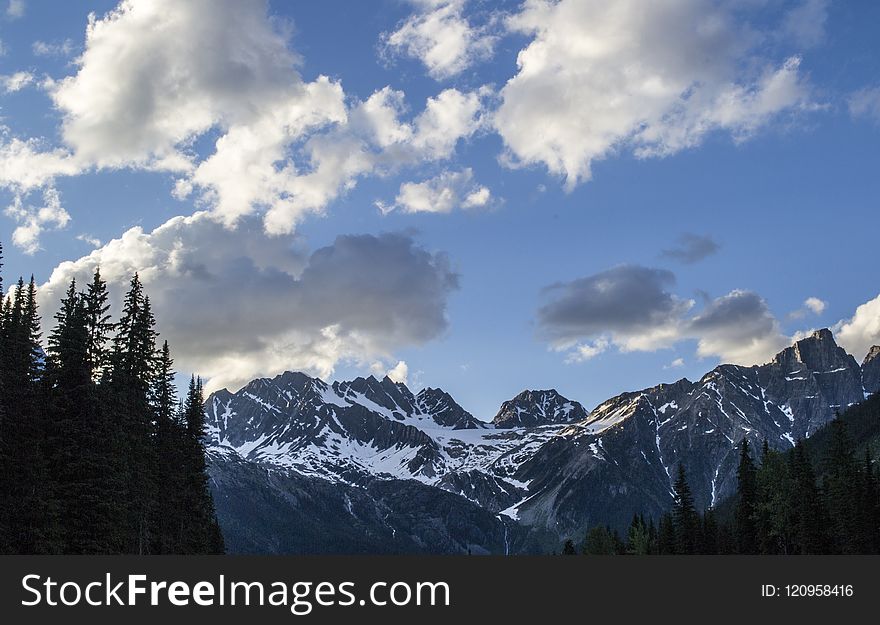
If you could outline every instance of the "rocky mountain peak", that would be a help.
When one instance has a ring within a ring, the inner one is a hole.
[[[580,403],[568,399],[559,394],[554,388],[547,390],[525,390],[509,401],[504,402],[492,422],[498,428],[535,427],[545,425],[568,423],[582,420],[587,417],[587,412]]]
[[[447,393],[441,389],[428,387],[420,390],[416,398],[417,406],[423,413],[432,415],[434,421],[442,426],[457,429],[480,429],[486,427],[485,423],[480,421],[462,407]]]
[[[835,368],[844,367],[848,368],[857,367],[855,360],[842,348],[837,345],[830,330],[825,328],[814,332],[809,336],[798,341],[791,346],[783,350],[774,358],[774,362],[794,370],[799,368],[799,365],[804,365],[812,371],[829,371]]]
[[[862,372],[864,393],[871,394],[880,392],[880,346],[873,346],[869,351],[862,364]]]

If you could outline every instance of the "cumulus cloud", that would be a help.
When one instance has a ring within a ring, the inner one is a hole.
[[[669,290],[675,283],[675,275],[666,270],[629,265],[623,265],[580,279],[547,287],[543,294],[548,301],[537,312],[538,327],[553,349],[566,353],[567,362],[580,362],[591,359],[613,347],[623,352],[656,350],[670,347],[683,340],[697,340],[697,356],[717,358],[737,364],[753,364],[766,361],[789,342],[763,299],[753,292],[738,290],[708,301],[699,313],[693,314],[694,301],[679,298]]]
[[[411,0],[417,11],[401,23],[394,32],[383,35],[383,44],[386,51],[392,54],[402,54],[419,60],[423,63],[431,77],[437,80],[443,80],[457,75],[477,62],[490,58],[497,37],[489,33],[487,26],[475,26],[464,15],[465,0]]]
[[[703,311],[688,322],[684,331],[684,336],[698,339],[697,354],[703,357],[718,357],[726,362],[745,365],[762,364],[790,343],[790,339],[781,333],[779,323],[770,311],[765,300],[752,291],[735,290],[728,294],[712,300]]]
[[[173,194],[180,200],[192,196],[229,227],[246,215],[264,213],[266,230],[274,235],[290,233],[305,213],[319,212],[366,174],[382,175],[401,167],[450,158],[459,140],[471,136],[481,124],[482,92],[466,93],[451,88],[426,99],[424,109],[405,120],[404,94],[385,87],[364,101],[348,102],[340,84],[324,76],[305,83],[297,71],[299,60],[267,12],[266,3],[231,0],[197,0],[193,2],[127,0],[102,18],[90,17],[84,49],[75,74],[46,84],[62,122],[60,132],[64,146],[51,149],[34,140],[5,136],[0,143],[0,186],[34,189],[51,183],[56,177],[100,169],[123,167],[170,172],[177,176]],[[203,158],[192,147],[196,139],[216,136],[213,152]]]
[[[401,185],[397,196],[392,204],[386,204],[378,200],[376,204],[383,213],[399,210],[410,213],[426,212],[435,213],[448,213],[458,208],[478,208],[487,206],[491,199],[491,190],[474,182],[472,169],[467,168],[460,171],[445,171],[434,177],[421,182],[406,182]]]
[[[401,360],[393,367],[386,372],[386,374],[393,382],[398,383],[407,384],[408,374],[409,369],[407,363]]]
[[[733,16],[728,11],[730,4],[701,0],[674,0],[663,2],[580,0],[526,0],[521,11],[506,20],[510,30],[533,38],[517,57],[518,72],[504,87],[494,124],[504,140],[510,165],[543,165],[564,179],[567,190],[591,176],[591,163],[627,149],[639,157],[665,156],[698,145],[710,131],[723,130],[741,141],[785,111],[811,108],[809,88],[799,70],[800,57],[793,55],[765,58],[768,34],[742,20],[749,15],[747,8]]]
[[[880,345],[880,294],[873,299],[859,306],[851,318],[839,321],[833,328],[837,342],[851,354],[855,355],[857,358],[867,353],[870,348],[875,345]]]
[[[21,71],[8,75],[0,75],[0,89],[6,93],[13,93],[21,90],[34,82],[35,78],[32,73],[25,71]]]
[[[23,204],[22,195],[15,195],[12,204],[5,209],[5,214],[13,219],[18,225],[12,233],[12,241],[15,246],[20,248],[27,254],[34,254],[40,249],[39,238],[44,231],[65,228],[70,220],[70,215],[61,205],[60,195],[56,189],[48,188],[43,192],[41,205],[36,206]]]
[[[444,255],[426,251],[408,236],[399,234],[339,236],[332,244],[309,253],[292,237],[267,237],[257,217],[245,218],[234,231],[224,227],[203,211],[190,217],[175,217],[149,233],[135,227],[79,260],[60,264],[39,291],[43,308],[53,311],[72,277],[83,284],[98,265],[111,286],[115,312],[131,274],[139,272],[156,310],[160,332],[171,342],[179,369],[197,372],[210,379],[210,387],[237,386],[255,377],[292,369],[329,377],[340,360],[361,364],[390,359],[397,349],[430,341],[447,329],[446,300],[459,281]]]
[[[701,235],[690,233],[685,233],[679,237],[675,246],[662,251],[661,256],[668,259],[677,261],[686,264],[694,264],[716,253],[720,249],[720,245],[709,235]]]
[[[880,86],[875,87],[867,87],[852,93],[848,99],[848,103],[850,114],[856,118],[865,118],[880,124]]]
[[[558,283],[545,288],[543,294],[549,301],[538,310],[538,324],[557,349],[565,350],[576,346],[581,339],[611,337],[613,343],[625,351],[654,348],[665,344],[677,335],[680,319],[695,303],[690,300],[681,300],[666,289],[675,283],[675,276],[669,271],[633,265],[624,265],[566,283]],[[579,350],[588,358],[606,349],[608,343],[590,343],[586,350]]]

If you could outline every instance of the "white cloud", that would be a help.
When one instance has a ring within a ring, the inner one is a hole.
[[[680,357],[675,359],[670,363],[662,368],[667,369],[675,369],[683,367],[686,364],[683,358]]]
[[[24,16],[26,7],[24,0],[9,0],[6,11],[6,14],[9,19],[17,19]]]
[[[410,123],[399,120],[404,94],[385,87],[363,102],[357,103],[350,110],[348,122],[331,128],[327,133],[313,135],[306,143],[303,149],[311,170],[290,177],[285,182],[281,200],[273,204],[265,214],[265,225],[268,233],[279,234],[291,232],[303,212],[321,210],[340,193],[353,187],[359,177],[369,174],[381,175],[395,171],[402,167],[447,159],[452,156],[458,142],[473,135],[480,126],[482,105],[480,93],[464,93],[454,89],[448,89],[427,100],[424,110]],[[230,177],[227,171],[219,171],[215,186]],[[192,179],[201,182],[198,171]]]
[[[110,285],[114,311],[118,315],[120,297],[134,271],[139,273],[156,311],[159,332],[171,343],[178,368],[210,377],[210,388],[240,385],[255,377],[293,369],[329,378],[340,360],[361,365],[377,361],[391,361],[395,350],[424,343],[440,335],[447,327],[445,311],[448,294],[458,286],[444,255],[427,252],[404,234],[340,236],[331,244],[309,254],[294,237],[267,237],[257,216],[244,218],[235,229],[228,229],[203,212],[187,217],[175,217],[149,233],[137,227],[78,260],[60,264],[40,291],[42,309],[53,311],[72,277],[85,284],[97,266]],[[406,373],[400,364],[391,371]]]
[[[481,124],[483,90],[469,94],[450,88],[426,100],[425,108],[409,121],[404,120],[404,94],[385,87],[363,102],[347,103],[341,84],[322,76],[306,84],[296,70],[299,60],[266,12],[266,3],[231,0],[196,0],[192,2],[127,0],[103,17],[90,17],[84,49],[75,74],[45,85],[63,119],[60,131],[64,145],[50,150],[37,140],[4,136],[0,144],[0,187],[31,189],[51,184],[57,176],[74,175],[98,169],[123,167],[175,173],[174,196],[181,200],[191,195],[229,227],[248,214],[263,213],[267,232],[275,234],[291,233],[304,214],[321,211],[338,195],[353,187],[360,176],[385,174],[397,168],[450,158],[460,140],[472,135]],[[191,148],[197,139],[216,135],[213,152],[203,159]],[[52,51],[48,44],[34,47],[40,53]]]
[[[402,184],[392,205],[387,205],[377,201],[377,205],[384,214],[397,209],[410,213],[424,212],[441,213],[448,213],[458,208],[475,208],[487,206],[492,195],[488,188],[477,184],[473,180],[473,171],[469,168],[459,171],[445,171],[430,179],[420,182],[407,182]]]
[[[566,358],[566,363],[580,363],[585,362],[607,351],[610,345],[610,340],[604,337],[600,337],[594,341],[579,343],[569,353]]]
[[[12,233],[12,241],[15,246],[20,248],[27,254],[34,254],[40,249],[39,238],[44,231],[63,228],[67,226],[70,220],[70,215],[61,205],[60,196],[56,189],[50,187],[44,190],[41,206],[25,205],[21,194],[16,194],[11,205],[5,209],[5,214],[19,224]]]
[[[98,248],[102,246],[101,240],[86,233],[82,233],[78,235],[77,234],[76,239],[89,245],[94,248]]]
[[[867,87],[852,93],[848,99],[849,110],[851,115],[856,118],[866,118],[878,123],[880,123],[880,86],[875,87]]]
[[[802,307],[790,313],[787,318],[797,320],[804,319],[808,314],[821,315],[827,307],[827,302],[824,301],[816,297],[808,297],[803,303]]]
[[[271,26],[264,3],[205,0],[182,3],[171,0],[139,1],[125,1],[101,19],[91,16],[87,30],[85,48],[76,74],[58,81],[51,95],[64,117],[62,132],[65,142],[81,161],[103,167],[138,166],[186,170],[191,157],[186,151],[189,142],[216,126],[225,130],[269,123],[277,131],[295,135],[307,125],[321,120],[322,116],[310,106],[308,89],[296,71],[297,57],[288,49],[286,39]]]
[[[828,303],[816,297],[808,297],[804,302],[804,306],[811,311],[816,315],[821,315],[825,310]]]
[[[401,360],[392,368],[387,371],[386,374],[393,382],[398,383],[407,384],[408,374],[408,366],[406,362]]]
[[[858,358],[866,354],[873,345],[880,345],[880,294],[873,299],[859,306],[852,317],[838,322],[833,329],[837,342],[849,352]]]
[[[477,62],[491,57],[496,38],[488,32],[488,28],[475,26],[464,15],[465,0],[414,0],[417,12],[408,18],[393,32],[383,36],[383,43],[387,52],[403,54],[421,61],[427,69],[429,75],[436,80],[448,79],[462,72]]]
[[[35,56],[48,57],[67,57],[72,54],[75,48],[74,42],[70,39],[66,39],[60,42],[47,42],[39,40],[32,43],[32,52]]]
[[[550,172],[564,177],[567,190],[590,178],[592,163],[619,151],[632,151],[637,157],[664,156],[698,145],[709,131],[725,130],[741,141],[784,111],[811,108],[809,90],[799,71],[799,58],[793,54],[778,60],[761,57],[762,33],[725,12],[726,4],[702,0],[674,0],[646,3],[639,0],[621,0],[611,3],[598,0],[526,0],[521,11],[507,19],[508,29],[534,38],[518,55],[518,73],[503,87],[494,125],[505,141],[509,165],[545,165]]]
[[[0,88],[6,93],[11,93],[16,92],[26,87],[34,82],[35,78],[32,73],[25,71],[21,71],[8,75],[4,75],[0,76]]]
[[[35,139],[23,140],[9,136],[8,128],[0,127],[0,188],[10,189],[17,193],[28,192],[51,184],[56,176],[74,175],[79,172],[79,167],[64,149],[44,149],[43,143]]]

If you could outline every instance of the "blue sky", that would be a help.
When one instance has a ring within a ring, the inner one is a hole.
[[[482,419],[523,388],[555,388],[589,407],[621,391],[703,374],[720,361],[760,363],[800,333],[827,325],[858,360],[880,337],[880,290],[876,276],[880,150],[880,56],[876,34],[880,6],[873,2],[669,0],[645,8],[634,2],[488,2],[457,0],[294,3],[176,3],[23,1],[7,3],[0,18],[0,198],[5,280],[33,272],[50,311],[66,282],[101,266],[117,292],[131,270],[142,272],[182,371],[198,370],[223,386],[293,367],[334,379],[390,371],[413,386],[441,386]]]

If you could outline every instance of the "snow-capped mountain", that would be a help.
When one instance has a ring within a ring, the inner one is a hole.
[[[696,382],[684,380],[610,398],[590,412],[553,390],[525,391],[503,404],[491,424],[476,419],[443,390],[427,388],[415,394],[403,384],[371,377],[330,384],[297,372],[254,381],[237,392],[220,391],[210,396],[206,404],[211,460],[221,524],[243,531],[246,525],[234,500],[246,486],[252,502],[254,491],[274,492],[280,501],[297,501],[291,522],[305,523],[302,513],[316,496],[336,502],[388,551],[407,549],[464,551],[529,550],[546,537],[570,536],[597,522],[624,526],[636,511],[657,516],[671,506],[671,480],[679,463],[686,468],[698,507],[711,506],[734,491],[738,444],[745,438],[758,447],[764,440],[782,449],[813,433],[841,410],[880,390],[880,348],[873,348],[861,366],[835,342],[830,330],[821,330],[780,352],[769,364],[751,367],[720,365]],[[277,510],[260,512],[251,507],[242,550],[257,549],[253,539],[271,525],[261,529],[259,515],[277,517]],[[461,518],[472,518],[484,530],[477,539],[464,529]],[[391,484],[407,497],[377,499],[376,493]],[[428,526],[446,528],[440,537],[423,533]],[[314,551],[334,550],[332,545],[312,545]],[[249,480],[237,481],[235,476],[247,472]],[[409,529],[389,523],[393,517]],[[442,515],[432,507],[442,501]],[[327,522],[343,522],[334,514]],[[359,514],[352,502],[362,501]]]

